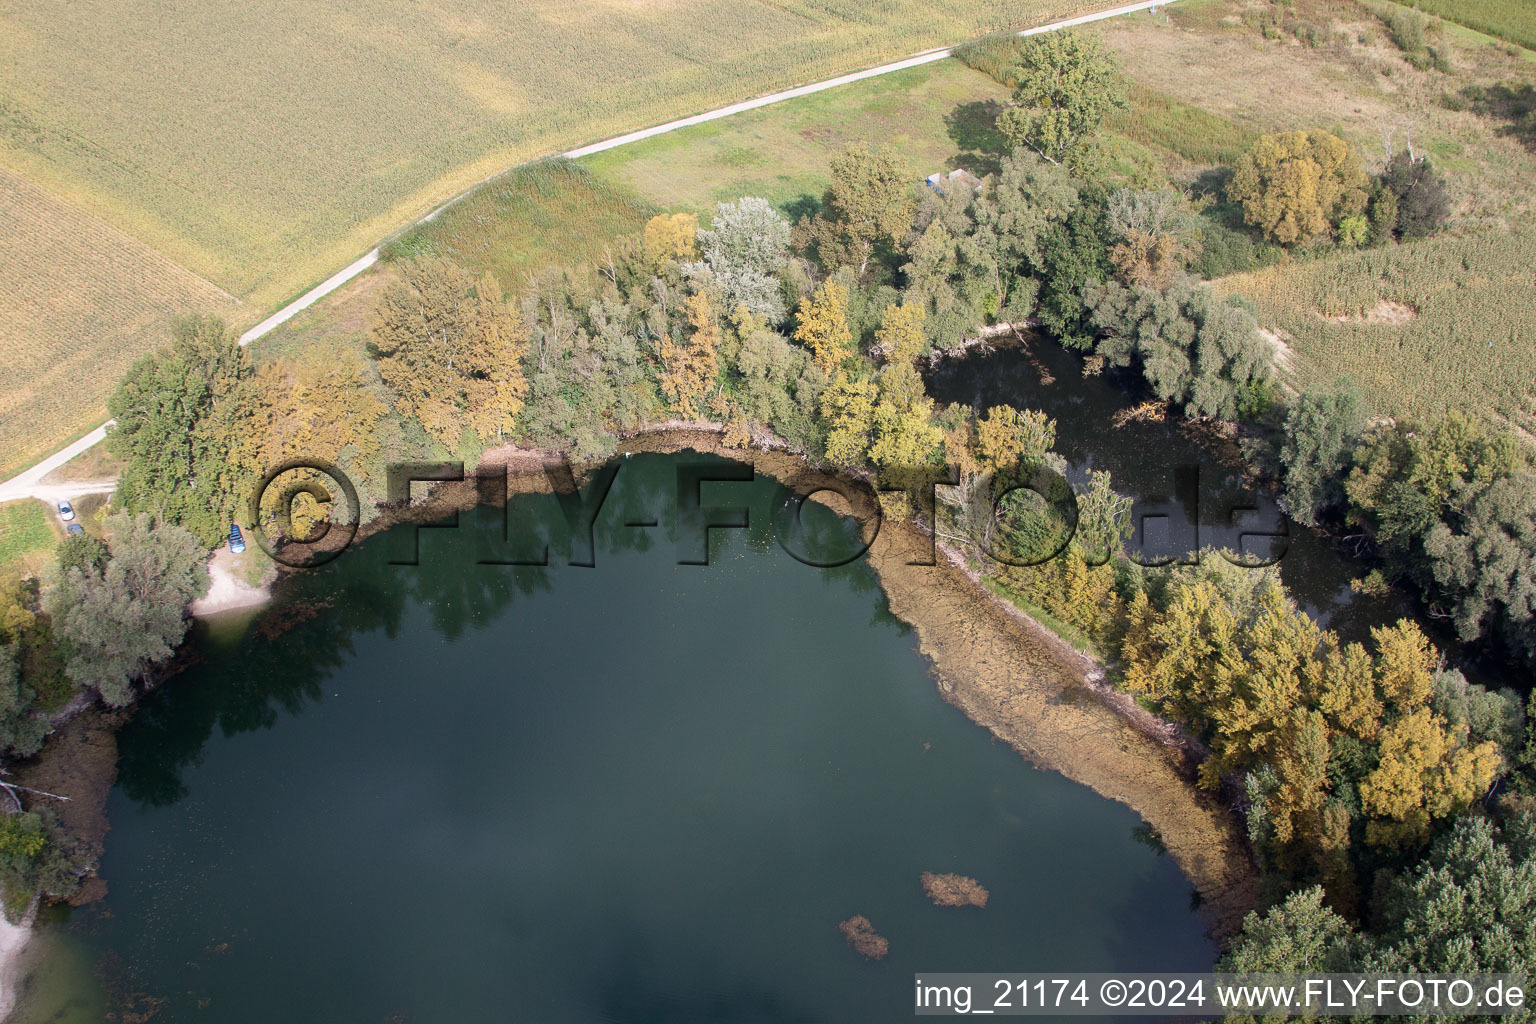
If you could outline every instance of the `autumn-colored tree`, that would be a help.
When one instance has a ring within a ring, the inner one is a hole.
[[[374,462],[380,451],[380,424],[390,409],[377,393],[378,381],[362,354],[350,347],[331,350],[307,349],[294,358],[279,358],[260,366],[251,383],[245,428],[229,450],[229,457],[255,477],[291,458],[312,456],[335,462],[349,462],[348,469],[366,483],[375,472]]]
[[[673,404],[674,410],[682,417],[692,419],[700,414],[708,391],[714,384],[719,373],[718,356],[721,338],[719,325],[706,293],[698,292],[688,297],[685,303],[690,333],[685,340],[678,342],[669,335],[662,343],[660,351],[663,367],[660,384],[663,393]]]
[[[450,449],[458,448],[467,430],[487,441],[500,436],[521,408],[527,388],[519,363],[528,335],[517,308],[506,301],[496,280],[488,274],[475,284],[461,268],[445,260],[427,256],[401,265],[400,278],[386,289],[373,317],[371,333],[381,375],[398,397],[401,412],[415,416],[429,432]]]
[[[1331,230],[1342,218],[1365,213],[1368,197],[1368,181],[1357,153],[1343,140],[1322,130],[1286,132],[1263,136],[1239,162],[1227,187],[1228,199],[1243,206],[1246,222],[1261,229],[1269,239],[1287,245],[1310,240]]]
[[[647,221],[642,236],[642,249],[647,266],[654,272],[671,262],[684,263],[696,258],[696,240],[698,232],[698,216],[690,213],[659,214]]]
[[[467,426],[483,439],[501,438],[512,429],[515,419],[524,406],[528,392],[528,384],[521,365],[530,336],[515,305],[506,299],[496,278],[487,272],[475,285],[475,314],[471,332],[471,360],[475,365],[473,372],[467,370],[463,384]]]
[[[1122,281],[1131,286],[1145,286],[1161,290],[1170,288],[1183,272],[1189,249],[1177,238],[1170,234],[1150,234],[1133,228],[1123,241],[1109,249],[1109,258]]]
[[[977,422],[976,433],[977,455],[984,469],[992,474],[1005,474],[1020,466],[1038,463],[1051,449],[1055,442],[1056,422],[1040,410],[1019,410],[1010,406],[994,406],[988,410],[986,416]]]
[[[851,467],[863,465],[868,455],[874,423],[874,411],[878,388],[874,380],[845,368],[838,370],[831,383],[822,394],[821,403],[822,413],[828,424],[826,447],[827,457],[834,463]]]
[[[809,296],[801,302],[794,338],[810,351],[816,364],[828,374],[833,374],[854,352],[853,336],[848,321],[849,289],[831,280],[824,282]]]
[[[1426,708],[1421,708],[1385,727],[1380,740],[1378,765],[1360,785],[1361,806],[1368,815],[1365,838],[1372,844],[1393,847],[1420,843],[1429,838],[1431,823],[1467,809],[1488,791],[1501,766],[1497,745],[1491,742],[1465,746],[1465,727],[1452,731],[1443,717]]]

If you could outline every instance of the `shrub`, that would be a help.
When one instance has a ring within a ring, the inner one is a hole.
[[[1417,9],[1400,8],[1393,11],[1387,21],[1388,30],[1393,42],[1400,50],[1410,54],[1419,53],[1424,47],[1425,37],[1429,27],[1429,17]]]
[[[1396,216],[1395,227],[1400,236],[1407,239],[1423,238],[1438,230],[1448,218],[1451,210],[1451,201],[1442,176],[1434,168],[1427,157],[1413,158],[1405,151],[1392,157],[1382,175],[1382,184],[1396,199]]]

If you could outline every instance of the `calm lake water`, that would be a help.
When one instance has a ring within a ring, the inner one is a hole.
[[[784,554],[766,529],[778,484],[704,484],[705,503],[748,505],[753,529],[716,531],[709,567],[676,565],[676,466],[711,459],[687,455],[626,460],[597,526],[596,568],[568,567],[553,499],[517,499],[512,519],[553,539],[550,569],[476,566],[498,550],[499,511],[464,516],[458,530],[421,531],[419,567],[387,565],[411,549],[406,530],[381,535],[285,588],[279,608],[314,613],[271,640],[255,629],[201,635],[206,661],[153,693],[121,736],[122,764],[102,871],[111,895],[46,930],[55,951],[52,1005],[32,1007],[58,1021],[99,1020],[107,999],[161,1000],[157,1022],[691,1022],[908,1020],[914,972],[973,970],[1208,970],[1216,953],[1191,905],[1192,887],[1143,835],[1133,811],[1029,764],[941,700],[911,632],[891,616],[870,568],[813,569]],[[986,909],[933,907],[918,884],[922,871],[972,874],[992,892]],[[861,913],[891,942],[887,960],[865,961],[846,946],[837,922]],[[814,505],[805,514],[825,541],[843,527]]]

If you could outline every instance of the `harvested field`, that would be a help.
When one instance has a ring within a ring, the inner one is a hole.
[[[1082,0],[892,0],[875,6],[833,0],[743,4],[726,0],[572,3],[534,0],[509,8],[480,0],[359,6],[336,0],[257,0],[241,5],[177,4],[164,0],[119,0],[82,6],[62,0],[0,1],[0,161],[154,246],[172,259],[262,307],[275,304],[352,259],[379,238],[477,180],[508,166],[623,131],[1005,28],[1020,28],[1111,6]]]
[[[133,360],[164,343],[172,317],[197,310],[231,318],[239,313],[236,303],[216,287],[115,228],[73,208],[20,177],[0,167],[0,366],[0,478],[10,475],[106,419],[106,398]]]

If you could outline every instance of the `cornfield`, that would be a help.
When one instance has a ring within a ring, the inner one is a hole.
[[[171,317],[193,311],[215,312],[228,318],[236,313],[236,303],[215,287],[119,231],[59,201],[19,177],[0,169],[0,380],[0,479],[45,455],[106,418],[105,400],[132,360],[165,342]]]
[[[1377,415],[1434,419],[1453,406],[1506,420],[1536,436],[1536,294],[1536,227],[1511,231],[1440,237],[1410,244],[1271,268],[1223,279],[1219,285],[1257,301],[1262,325],[1276,332],[1291,349],[1291,369],[1297,386],[1326,385],[1342,375],[1357,384]]]
[[[1509,41],[1530,49],[1536,49],[1536,7],[1527,0],[1417,0],[1415,7],[1492,36]]]
[[[257,0],[242,4],[178,4],[163,0],[116,0],[84,5],[61,0],[0,5],[0,162],[93,211],[237,296],[270,307],[328,273],[448,195],[506,166],[650,123],[979,34],[1110,7],[1114,0],[893,0],[875,4],[806,0],[745,4],[724,0],[569,3],[564,0],[528,0],[511,8],[485,0],[357,5],[339,0]]]

